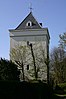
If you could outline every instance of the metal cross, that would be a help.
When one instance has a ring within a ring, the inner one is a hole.
[[[32,9],[32,4],[31,2],[29,6],[30,12],[32,12],[33,7]]]

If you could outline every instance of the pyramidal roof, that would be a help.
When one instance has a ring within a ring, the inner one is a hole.
[[[31,11],[26,18],[21,22],[15,30],[28,29],[40,29],[41,27],[41,25],[37,22],[32,13]]]

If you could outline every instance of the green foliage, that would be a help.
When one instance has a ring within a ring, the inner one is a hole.
[[[57,98],[60,99],[66,99],[66,83],[61,83],[57,85],[56,86],[54,90],[55,96],[59,97]],[[53,97],[53,99],[54,99],[54,98]]]
[[[53,51],[51,52],[51,57],[50,58],[51,59],[51,64],[50,65],[52,66],[51,69],[52,70],[52,75],[54,75],[52,76],[53,79],[55,83],[61,83],[66,81],[66,58],[65,58],[66,57],[65,51],[62,48],[54,48]],[[53,77],[53,76],[55,76]]]
[[[66,83],[61,83],[57,85],[62,88],[66,94]]]
[[[18,69],[17,68],[17,64],[16,66],[13,62],[12,64],[12,61],[9,61],[1,58],[0,63],[0,80],[5,80],[3,81],[8,80],[19,80],[19,75],[20,73]]]

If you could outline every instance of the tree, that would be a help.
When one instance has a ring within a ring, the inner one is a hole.
[[[26,65],[26,53],[27,49],[26,51],[26,46],[16,45],[15,48],[12,49],[10,53],[10,59],[18,65],[18,67],[22,72],[23,76],[23,80],[25,80],[24,73],[24,65]]]
[[[50,66],[53,66],[51,67],[51,70],[54,71],[52,72],[54,76],[55,80],[57,83],[64,82],[64,75],[63,73],[65,68],[65,65],[61,65],[64,64],[63,60],[64,60],[65,57],[65,51],[62,48],[54,48],[53,51],[51,52],[50,59],[51,60],[51,63]],[[61,64],[61,63],[63,63]]]
[[[40,45],[42,44],[38,42],[34,42],[34,43],[27,44],[30,46],[22,45],[17,45],[13,48],[12,49],[10,53],[10,56],[11,60],[15,62],[18,66],[18,67],[22,69],[23,79],[24,80],[25,80],[24,77],[25,79],[24,75],[25,77],[27,73],[27,77],[30,79],[37,79],[35,80],[39,79],[43,78],[41,79],[45,78],[45,79],[47,78],[43,76],[48,76],[46,75],[47,73],[47,68],[46,70],[47,67],[45,63],[45,59],[46,55],[45,51],[42,45]],[[29,66],[30,66],[30,69],[26,71],[26,67]],[[44,72],[45,75],[43,75]],[[25,69],[25,73],[24,71]]]
[[[27,44],[29,45],[31,49],[30,48],[33,60],[34,68],[35,75],[35,79],[39,79],[40,78],[41,80],[42,76],[42,74],[44,77],[42,78],[45,78],[45,75],[43,75],[43,72],[44,74],[46,73],[47,74],[48,73],[46,68],[47,68],[48,65],[46,63],[47,56],[44,48],[41,42],[35,42],[34,44],[30,43],[31,44]],[[39,75],[38,76],[38,74],[39,74]],[[46,80],[47,79],[45,79],[45,80]]]
[[[64,33],[61,35],[62,34],[59,35],[60,39],[59,44],[60,42],[59,46],[65,50],[66,50],[66,33]]]
[[[65,69],[66,71],[66,67],[65,62],[64,60],[66,59],[66,33],[64,33],[61,35],[60,33],[59,38],[60,38],[59,43],[59,47],[58,48],[54,48],[51,53],[50,57],[51,63],[50,65],[51,69],[53,72],[50,73],[53,73],[53,78],[54,76],[53,80],[54,78],[58,83],[63,82],[65,81],[66,77],[65,78],[66,73]],[[52,66],[52,67],[51,68],[51,66]]]
[[[35,78],[37,81],[38,75],[38,71],[37,73],[36,67],[35,58],[32,46],[32,44],[29,44],[30,48],[31,48],[31,52],[33,60],[34,68],[35,74]]]
[[[64,60],[60,62],[61,66],[62,64],[61,73],[62,71],[61,76],[63,82],[66,82],[66,57],[63,59]]]
[[[8,81],[12,80],[15,81],[19,81],[19,74],[20,74],[19,70],[18,70],[16,65],[13,63],[11,62],[13,61],[9,61],[1,58],[0,61],[0,80],[10,80]]]

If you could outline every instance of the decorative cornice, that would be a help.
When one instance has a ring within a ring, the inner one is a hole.
[[[47,34],[40,34],[36,35],[21,35],[9,36],[12,37],[20,37],[31,36],[45,36]]]
[[[43,31],[47,30],[48,32],[48,28],[42,28],[40,29],[21,29],[21,30],[9,29],[9,32],[17,32],[28,31]]]

